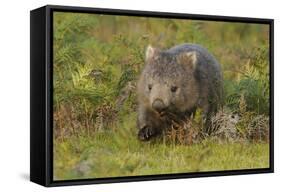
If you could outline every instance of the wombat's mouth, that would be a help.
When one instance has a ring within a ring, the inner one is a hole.
[[[172,117],[177,115],[177,114],[172,108],[168,107],[165,107],[167,108],[163,108],[160,112],[160,109],[159,111],[155,110],[157,114],[161,117]]]
[[[174,112],[165,110],[166,111],[162,111],[158,113],[161,119],[162,118],[167,119],[171,119],[175,120],[179,118],[180,116],[180,115]]]
[[[159,113],[160,117],[163,117],[167,115],[167,112],[166,111],[162,111],[160,112]]]
[[[166,110],[162,110],[164,111],[158,112],[158,113],[160,117],[167,117],[173,115],[174,115],[174,113],[170,111]]]

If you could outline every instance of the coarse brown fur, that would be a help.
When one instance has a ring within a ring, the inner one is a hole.
[[[214,57],[204,48],[199,45],[193,44],[182,44],[167,50],[161,50],[148,46],[146,53],[146,64],[139,79],[137,91],[139,107],[138,110],[138,118],[137,123],[139,130],[138,136],[140,140],[148,140],[152,137],[158,135],[164,130],[171,125],[171,120],[188,118],[195,112],[197,108],[201,108],[206,122],[209,120],[211,115],[217,111],[222,101],[223,83],[220,65]]]

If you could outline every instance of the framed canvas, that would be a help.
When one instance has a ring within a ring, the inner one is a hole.
[[[156,12],[58,6],[48,5],[31,11],[30,24],[31,64],[30,181],[46,186],[53,186],[151,180],[261,173],[273,173],[273,20],[269,19]]]

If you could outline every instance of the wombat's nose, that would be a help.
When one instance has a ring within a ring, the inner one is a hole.
[[[161,99],[157,99],[153,101],[152,106],[156,111],[161,112],[164,110],[165,106],[162,100]]]

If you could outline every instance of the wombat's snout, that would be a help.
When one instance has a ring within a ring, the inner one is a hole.
[[[164,103],[161,99],[157,99],[153,101],[152,105],[153,109],[154,109],[158,112],[160,113],[164,111],[165,107]]]

